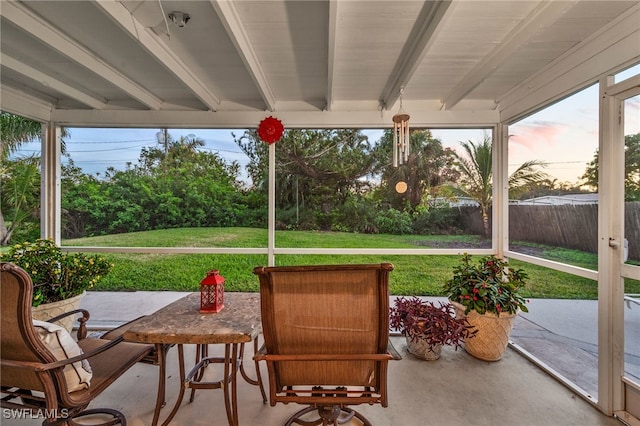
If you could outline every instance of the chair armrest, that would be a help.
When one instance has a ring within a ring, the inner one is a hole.
[[[79,313],[82,313],[82,316],[77,318],[79,323],[79,327],[77,333],[77,340],[81,340],[85,338],[87,333],[86,327],[86,323],[90,317],[90,313],[84,309],[75,309],[51,318],[46,321],[51,322],[56,322],[68,316]]]
[[[260,349],[255,354],[253,358],[255,361],[270,360],[276,360],[280,361],[293,360],[305,361],[312,360],[349,360],[356,359],[360,360],[364,359],[379,360],[401,360],[402,356],[397,351],[390,341],[388,343],[387,350],[387,354],[367,354],[363,355],[359,354],[348,354],[336,355],[332,354],[316,355],[270,355],[267,353],[266,346],[262,345]]]
[[[259,360],[255,358],[266,355],[267,355],[266,345],[263,344],[260,348],[254,355],[254,360]]]
[[[402,356],[399,353],[395,348],[391,342],[389,341],[388,343],[387,350],[389,354],[393,357],[393,360],[402,360]]]
[[[386,361],[394,359],[393,355],[387,353],[375,354],[292,354],[288,355],[263,353],[260,351],[254,356],[254,360],[259,361],[263,360],[270,361],[364,361]]]
[[[63,367],[70,364],[90,358],[111,348],[124,341],[123,337],[121,336],[117,338],[112,340],[103,340],[107,343],[99,347],[74,357],[49,363],[43,364],[37,364],[36,371],[45,371]]]
[[[30,361],[26,361],[2,359],[0,361],[0,365],[11,367],[23,367],[31,368],[35,371],[46,371],[63,367],[67,365],[90,358],[113,347],[124,340],[121,336],[120,338],[109,341],[105,339],[106,344],[77,356],[63,360],[47,363],[43,363]]]
[[[34,370],[35,370],[42,365],[42,364],[38,362],[28,361],[12,360],[4,359],[0,359],[0,365],[4,367],[9,367],[30,368]]]

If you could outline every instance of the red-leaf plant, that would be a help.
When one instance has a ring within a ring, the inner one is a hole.
[[[480,258],[476,263],[472,262],[471,256],[465,253],[458,266],[454,267],[453,277],[445,283],[444,290],[450,301],[454,301],[464,305],[466,315],[473,309],[480,314],[491,313],[498,315],[502,313],[515,314],[519,311],[528,312],[526,305],[527,300],[519,293],[525,287],[528,276],[523,270],[510,267],[507,261],[492,255]]]
[[[390,308],[390,327],[399,331],[402,335],[408,337],[413,341],[424,338],[432,351],[437,345],[449,345],[454,346],[456,350],[464,340],[474,337],[477,332],[474,327],[469,324],[466,318],[456,319],[453,304],[439,302],[439,306],[430,301],[423,300],[415,296],[409,299],[402,297],[395,299],[394,306]]]

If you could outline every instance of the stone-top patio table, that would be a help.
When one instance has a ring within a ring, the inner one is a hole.
[[[264,403],[266,399],[258,367],[256,362],[257,381],[249,378],[244,369],[242,359],[245,343],[254,341],[254,352],[257,348],[257,339],[261,331],[260,304],[259,293],[224,293],[224,307],[220,312],[203,314],[199,313],[200,303],[200,293],[192,293],[137,321],[123,334],[125,340],[132,342],[153,343],[160,355],[158,392],[152,425],[157,425],[160,413],[165,401],[166,365],[166,351],[161,350],[163,345],[174,344],[178,346],[178,353],[180,377],[180,391],[174,407],[162,425],[167,425],[175,415],[182,401],[186,387],[192,389],[192,400],[195,389],[222,389],[224,393],[225,405],[230,426],[238,426],[237,391],[236,373],[239,369],[243,378],[249,383],[260,387]],[[218,382],[202,382],[203,369],[211,363],[224,363],[224,377]],[[195,367],[185,375],[183,344],[198,344],[197,355]],[[207,356],[207,344],[225,344],[225,356],[216,358]]]

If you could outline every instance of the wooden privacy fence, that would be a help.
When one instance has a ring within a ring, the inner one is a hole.
[[[594,204],[584,205],[509,205],[509,232],[511,241],[524,241],[597,253],[598,237],[598,205]],[[629,243],[629,260],[640,260],[640,202],[626,202],[625,207],[625,236]],[[479,208],[475,207],[460,207],[461,222],[466,232],[482,235],[483,231]]]

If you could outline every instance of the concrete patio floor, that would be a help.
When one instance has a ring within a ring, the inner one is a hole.
[[[541,426],[560,425],[619,426],[621,423],[600,413],[595,408],[509,348],[503,359],[494,363],[479,361],[460,350],[445,348],[440,360],[429,362],[419,360],[406,353],[404,338],[393,337],[392,341],[403,356],[403,360],[389,363],[389,405],[386,409],[379,406],[365,406],[355,407],[377,426],[470,425],[496,425]],[[130,426],[146,426],[151,424],[157,386],[157,367],[138,363],[93,402],[90,407],[112,407],[124,413]],[[302,407],[294,404],[272,406],[263,403],[258,388],[241,380],[238,384],[240,425],[270,426],[283,425],[288,416]],[[185,399],[171,424],[180,426],[227,425],[222,392],[218,390],[198,390],[193,404]],[[168,361],[167,405],[161,415],[166,416],[178,393],[177,352],[175,348],[170,351]],[[9,419],[5,410],[1,424],[5,426],[33,426],[41,424],[42,419]],[[218,365],[211,365],[207,374],[214,380],[220,371]],[[253,373],[250,349],[244,356],[248,371]],[[186,347],[186,362],[193,360],[194,354],[192,347]]]
[[[415,358],[407,353],[404,338],[395,336],[391,340],[404,358],[400,361],[390,362],[388,378],[389,406],[354,406],[376,426],[471,425],[493,425],[497,424],[526,426],[575,425],[612,426],[622,424],[618,420],[608,417],[512,349],[508,349],[502,360],[492,363],[477,360],[462,350],[444,349],[440,360],[427,362]],[[90,407],[110,407],[124,412],[130,426],[150,425],[156,396],[158,368],[154,366],[138,363],[93,402]],[[108,328],[138,316],[150,313],[185,294],[174,292],[160,292],[152,294],[135,293],[89,293],[82,305],[93,313],[89,322],[95,329]],[[292,404],[272,406],[263,404],[259,389],[239,378],[239,425],[271,426],[282,425],[290,414],[304,407]],[[227,425],[222,392],[218,390],[198,390],[193,404],[186,397],[171,424],[180,426]],[[168,356],[167,406],[163,409],[161,419],[166,416],[175,400],[178,390],[177,350],[173,347]],[[42,419],[16,419],[4,410],[0,424],[8,426],[28,426],[41,424]],[[253,375],[252,351],[249,346],[244,357],[248,372]],[[220,365],[210,365],[207,375],[214,379],[220,375]],[[186,346],[185,351],[188,365],[194,360],[193,346]],[[262,376],[266,386],[266,367],[261,365]],[[211,351],[219,351],[222,345],[211,345]]]

